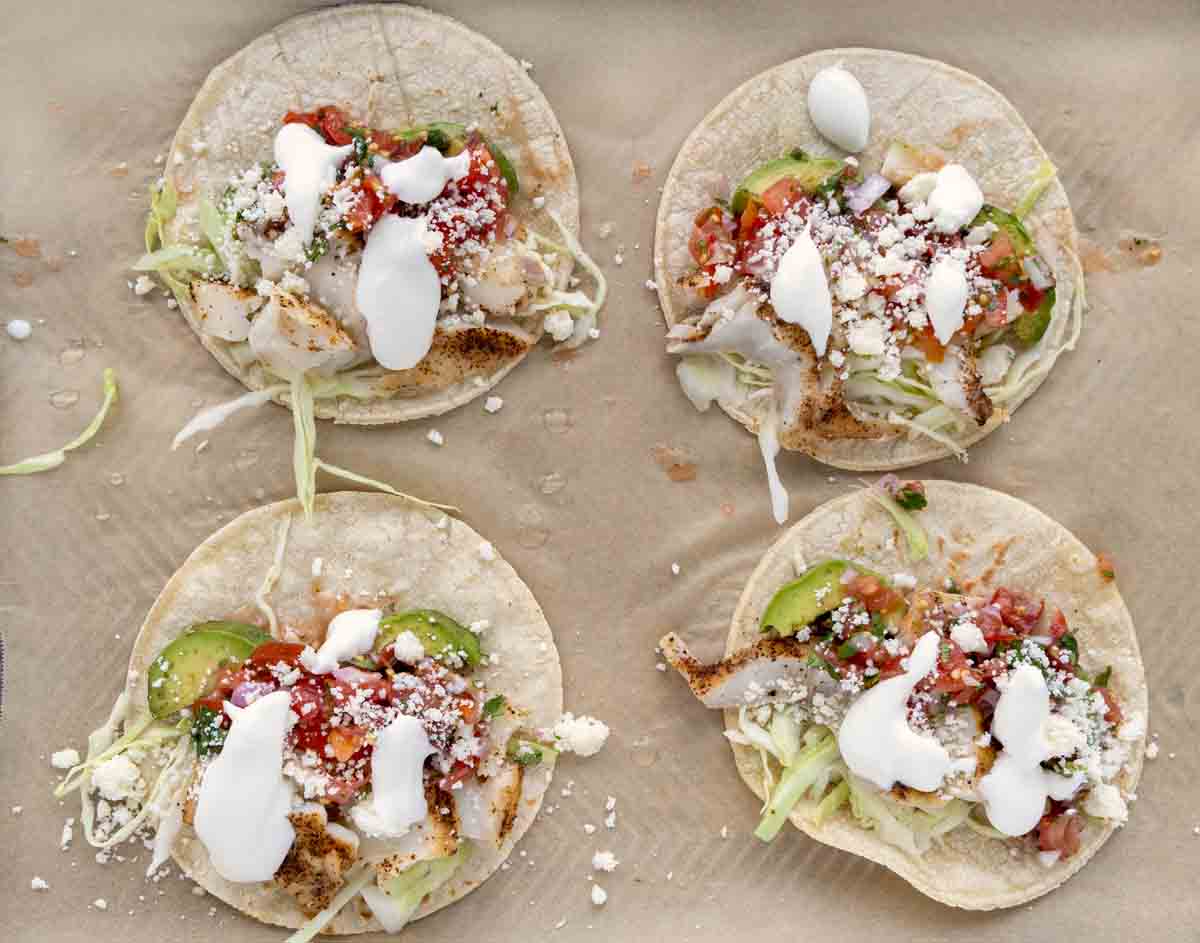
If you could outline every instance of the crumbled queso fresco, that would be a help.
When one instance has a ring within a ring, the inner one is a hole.
[[[967,318],[984,313],[981,301],[1003,291],[1003,286],[981,274],[977,257],[985,250],[982,240],[954,245],[934,229],[929,208],[923,200],[904,200],[916,196],[901,188],[900,199],[884,203],[885,214],[869,215],[866,230],[853,225],[853,216],[834,200],[814,204],[806,211],[797,203],[763,226],[756,249],[747,260],[747,268],[755,278],[748,287],[763,303],[770,300],[766,289],[787,250],[806,229],[827,264],[834,318],[845,328],[849,350],[863,357],[882,357],[879,379],[888,380],[901,376],[901,352],[906,343],[929,323],[924,300],[926,283],[933,265],[944,257],[963,270],[971,293],[964,313]],[[851,371],[840,351],[832,351],[828,360],[848,380]],[[889,296],[883,292],[885,280],[903,284]]]
[[[556,748],[566,752],[572,752],[583,757],[592,756],[599,752],[607,740],[610,732],[607,725],[595,718],[583,714],[578,717],[567,711],[555,725],[552,732]]]

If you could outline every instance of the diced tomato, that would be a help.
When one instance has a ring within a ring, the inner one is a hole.
[[[946,347],[938,341],[931,328],[927,326],[912,340],[913,345],[922,351],[927,361],[934,363],[940,363],[944,360]]]
[[[811,205],[811,201],[798,181],[792,178],[786,178],[777,182],[766,190],[761,197],[762,204],[767,213],[774,216],[781,215],[791,207],[799,206],[802,217],[807,217],[808,209]]]
[[[362,696],[359,692],[367,692],[367,699],[377,704],[387,704],[392,691],[390,683],[383,675],[370,672],[362,672],[362,675],[352,682],[334,678],[329,681],[328,688],[335,705],[344,704],[356,696]]]
[[[1038,846],[1041,851],[1058,851],[1063,859],[1069,858],[1079,850],[1082,827],[1079,814],[1062,814],[1055,816],[1047,815],[1040,820],[1038,826]]]
[[[765,216],[760,213],[761,205],[756,198],[750,197],[739,218],[737,238],[739,243],[745,243],[750,241],[765,222]]]
[[[887,678],[897,676],[905,672],[902,662],[905,656],[898,655],[882,661],[877,660],[876,667],[878,668],[880,680],[886,680]]]
[[[964,318],[963,326],[960,329],[960,333],[969,338],[973,336],[976,330],[985,320],[985,316],[981,313],[975,315],[971,315]]]
[[[989,278],[998,280],[1011,287],[1015,287],[1023,279],[1023,270],[1010,239],[1003,230],[998,230],[993,236],[989,245],[978,257],[982,273]]]
[[[1104,715],[1104,719],[1109,723],[1115,725],[1119,725],[1123,719],[1123,713],[1115,694],[1107,687],[1097,689],[1104,699],[1106,704],[1107,709]]]
[[[1060,609],[1056,608],[1048,630],[1049,636],[1053,642],[1058,642],[1062,637],[1068,633],[1069,627],[1065,616]]]
[[[362,728],[355,726],[342,725],[331,727],[328,734],[328,743],[336,760],[343,763],[350,759],[365,744],[365,732]]]
[[[848,593],[863,603],[870,612],[886,612],[898,606],[903,602],[903,598],[897,593],[892,590],[876,577],[864,574],[857,574],[845,588]]]
[[[463,781],[469,777],[475,772],[478,762],[478,758],[471,758],[474,762],[470,764],[459,761],[456,761],[454,766],[449,773],[444,776],[438,783],[439,788],[445,791],[450,791],[453,787],[455,783]]]
[[[937,674],[932,684],[932,691],[939,693],[948,694],[956,704],[967,704],[979,697],[985,689],[981,676],[972,666],[966,655],[957,644],[951,641],[942,641],[940,645]]]
[[[689,251],[698,265],[705,266],[730,263],[735,259],[736,249],[733,240],[733,221],[723,208],[715,205],[700,212],[695,219],[689,243]]]
[[[1022,283],[1018,288],[1018,296],[1023,308],[1027,311],[1036,311],[1045,296],[1045,292],[1038,289],[1029,281]]]
[[[400,139],[385,131],[370,130],[370,139],[381,155],[393,160],[400,160],[414,155],[419,152],[424,145],[424,141],[417,137],[409,140]]]
[[[993,594],[991,604],[997,606],[1004,624],[1018,635],[1028,635],[1036,628],[1044,610],[1044,601],[1037,601],[1036,605],[1032,597],[1022,592],[1000,587]]]
[[[429,256],[440,276],[453,275],[455,250],[466,241],[473,240],[486,244],[493,239],[496,232],[502,231],[506,223],[506,209],[509,196],[505,180],[487,147],[477,138],[468,145],[471,159],[467,175],[455,183],[447,184],[447,190],[453,186],[464,204],[491,190],[500,194],[503,205],[496,208],[495,218],[487,222],[482,220],[470,221],[462,217],[450,223],[440,214],[430,219],[430,226],[442,235],[442,248]],[[439,199],[445,198],[448,192],[444,191]]]
[[[464,722],[468,724],[474,724],[478,718],[479,714],[478,705],[476,700],[469,692],[455,697],[451,700],[451,709],[458,713]]]
[[[288,112],[283,118],[283,124],[302,123],[307,125],[322,134],[328,144],[339,146],[351,143],[353,138],[350,132],[353,127],[348,117],[337,106],[322,106],[314,112]]]
[[[297,665],[301,654],[305,646],[295,643],[290,643],[273,640],[259,645],[251,655],[248,663],[253,666],[264,667],[282,663],[289,665]]]
[[[290,688],[291,706],[298,718],[291,731],[291,735],[297,748],[301,750],[314,750],[321,756],[327,739],[328,727],[324,688],[319,678],[305,677]]]
[[[347,228],[353,232],[365,232],[396,205],[398,198],[385,187],[379,177],[372,173],[362,178],[353,188],[357,194],[357,199],[347,214],[346,219]]]

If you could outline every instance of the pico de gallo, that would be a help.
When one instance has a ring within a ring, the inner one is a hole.
[[[781,408],[796,385],[785,376],[798,366],[822,376],[820,409],[813,409],[805,433],[825,438],[881,438],[925,435],[954,446],[955,437],[988,423],[997,409],[1016,399],[1038,357],[1056,308],[1054,265],[1040,254],[1021,217],[1028,207],[1012,211],[986,204],[969,170],[898,142],[889,151],[880,172],[865,173],[856,159],[817,158],[797,150],[754,169],[728,197],[698,210],[687,246],[694,268],[678,281],[691,313],[668,333],[668,352],[688,357],[680,368],[684,389],[697,405],[705,408],[713,397],[747,404],[768,395],[774,382]],[[795,247],[810,238],[822,269],[803,280],[814,293],[806,308],[827,306],[830,322],[778,308],[799,278],[789,272]],[[766,320],[773,337],[748,331],[753,318]],[[792,324],[806,329],[811,344],[802,344],[789,332]],[[707,371],[692,358],[707,358]]]

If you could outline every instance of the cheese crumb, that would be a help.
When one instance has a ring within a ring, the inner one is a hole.
[[[136,295],[143,296],[150,293],[154,289],[155,285],[154,281],[149,275],[140,275],[133,284],[133,290]]]
[[[35,875],[30,882],[31,890],[36,891],[45,891],[49,889],[50,885],[45,880],[40,877]]]
[[[602,889],[598,884],[593,884],[591,891],[591,898],[593,905],[599,907],[604,905],[608,898],[607,892]]]
[[[489,413],[493,414],[497,412],[503,407],[504,401],[500,396],[489,396],[484,403],[484,410]]]
[[[574,323],[569,312],[559,310],[546,315],[543,323],[545,329],[556,342],[562,342],[570,338],[574,330]]]
[[[7,322],[6,329],[9,336],[15,340],[24,340],[30,337],[32,333],[32,326],[27,320],[21,319],[14,319]]]
[[[589,835],[594,834],[597,830],[595,825],[588,823],[584,823],[583,828],[584,832]]]
[[[70,748],[66,748],[55,752],[51,755],[50,761],[52,766],[57,769],[64,770],[68,770],[77,765],[80,760],[80,756],[77,750]]]
[[[145,783],[141,778],[139,769],[124,754],[118,754],[97,767],[93,772],[92,781],[102,797],[111,802],[119,802],[128,799],[141,799],[144,793]]]
[[[534,209],[539,210],[545,206],[546,200],[544,196],[539,195],[533,198],[531,202]]]
[[[430,429],[427,434],[426,438],[434,445],[439,447],[444,444],[444,437],[437,429]]]
[[[489,542],[485,541],[479,544],[478,551],[479,557],[484,561],[490,562],[496,560],[496,554],[493,545]]]
[[[673,562],[670,567],[672,574],[676,576],[680,575],[681,571],[681,568],[678,562]]]
[[[614,872],[619,862],[613,852],[598,850],[594,854],[592,860],[592,866],[595,871]]]
[[[1151,742],[1146,746],[1145,755],[1148,759],[1155,759],[1159,754],[1159,745],[1155,742]]]
[[[597,719],[584,715],[577,717],[567,711],[554,726],[553,735],[557,747],[566,752],[573,752],[582,757],[595,755],[604,745],[610,733],[608,726]]]
[[[98,898],[93,902],[93,906],[97,909],[101,911],[107,911],[108,907],[108,904],[106,900],[102,898]]]
[[[421,661],[425,655],[424,646],[414,633],[410,630],[405,630],[397,635],[392,644],[395,659],[403,663],[414,665]]]

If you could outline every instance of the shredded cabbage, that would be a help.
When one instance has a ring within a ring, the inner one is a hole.
[[[315,479],[316,471],[315,449],[316,433],[313,392],[304,374],[299,374],[291,380],[291,401],[294,430],[293,467],[298,497],[306,518],[311,520],[316,491]]]
[[[590,298],[582,291],[568,291],[551,287],[545,300],[530,306],[531,313],[553,310],[566,310],[577,323],[571,336],[557,345],[566,349],[575,349],[590,338],[590,333],[598,323],[598,316],[607,295],[607,281],[602,271],[554,211],[547,209],[546,213],[558,228],[565,244],[561,245],[539,234],[531,232],[534,242],[556,252],[571,256],[595,281],[596,289],[595,299]]]
[[[1029,188],[1014,209],[1013,214],[1018,220],[1022,220],[1029,213],[1053,180],[1057,172],[1055,166],[1048,160],[1044,160],[1037,170]]]
[[[790,712],[782,710],[774,710],[768,729],[770,737],[776,748],[775,752],[785,767],[792,765],[801,748],[800,728],[798,723]]]
[[[912,432],[927,437],[949,449],[958,459],[964,463],[968,462],[968,456],[965,449],[952,438],[904,417],[893,411],[888,413],[887,421],[908,429]]]
[[[936,840],[963,824],[969,822],[971,806],[962,800],[954,799],[938,810],[928,811],[910,808],[890,800],[874,786],[849,773],[847,779],[852,812],[863,826],[875,829],[881,839],[915,856],[922,856]]]
[[[850,792],[849,783],[843,778],[818,804],[815,815],[816,824],[821,824],[828,820],[839,808],[847,802]]]
[[[899,505],[893,498],[878,487],[867,486],[867,495],[885,509],[905,535],[910,559],[915,562],[925,559],[929,552],[927,535],[924,530],[911,514]]]
[[[38,473],[55,468],[64,463],[67,451],[72,451],[88,443],[100,429],[111,407],[117,401],[119,392],[115,372],[110,368],[105,368],[103,375],[104,399],[98,412],[81,434],[58,450],[31,457],[10,465],[0,466],[0,475],[26,475]]]
[[[766,812],[754,834],[762,841],[769,842],[775,838],[795,805],[823,772],[839,760],[837,740],[827,728],[817,728],[824,731],[824,736],[798,753],[793,764],[784,768],[780,781],[769,799]]]
[[[125,720],[129,702],[127,693],[121,693],[104,724],[89,735],[87,755],[83,761],[71,769],[54,791],[55,797],[60,799],[78,788],[81,795],[81,809],[80,820],[86,840],[95,847],[108,848],[119,844],[135,832],[158,805],[167,789],[181,781],[181,770],[193,760],[190,740],[184,736],[189,721],[183,720],[176,726],[168,726],[157,722],[148,714],[126,725],[125,733],[118,738],[116,732]],[[125,825],[102,842],[97,841],[94,833],[95,809],[91,798],[93,770],[116,756],[124,753],[143,754],[152,748],[172,742],[176,744],[170,759],[160,771],[139,812]]]
[[[219,259],[211,250],[183,245],[171,245],[141,256],[131,267],[134,271],[145,272],[195,272],[205,274],[212,274],[220,269]]]
[[[274,587],[282,572],[282,563],[292,519],[290,514],[281,523],[273,557],[272,563],[264,576],[264,580],[255,596],[255,603],[258,609],[267,617],[271,636],[278,637],[278,624],[276,615],[266,598]]]
[[[172,444],[172,450],[176,449],[184,442],[198,433],[212,430],[220,425],[233,414],[245,408],[256,407],[266,403],[274,396],[285,391],[287,386],[278,385],[264,389],[249,392],[232,400],[202,410],[177,433]]]
[[[400,491],[388,484],[331,464],[317,458],[316,463],[317,469],[332,475],[385,492],[404,499],[419,506],[455,513],[459,511],[458,507],[451,505],[441,504],[420,499]]]
[[[425,898],[448,881],[470,855],[470,844],[463,842],[453,856],[417,862],[396,876],[380,884],[377,893],[372,893],[375,889],[364,885],[361,890],[374,915],[389,933],[399,932],[411,919]]]
[[[164,179],[156,186],[150,187],[150,208],[144,233],[144,240],[147,255],[143,257],[143,261],[153,256],[156,251],[167,247],[166,230],[167,224],[174,218],[177,207],[177,193],[170,180]],[[172,292],[179,304],[183,305],[191,299],[188,284],[175,276],[169,268],[162,267],[153,269],[161,280]]]

